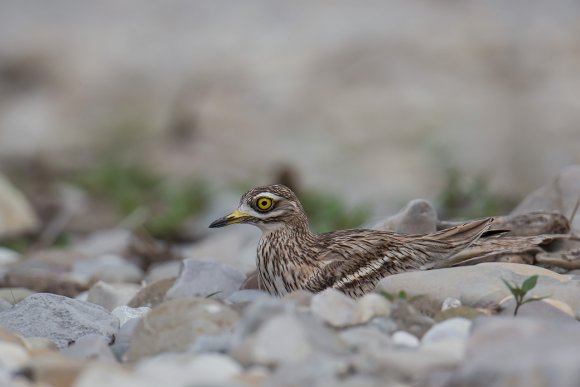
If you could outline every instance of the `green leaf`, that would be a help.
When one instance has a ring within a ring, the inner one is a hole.
[[[541,297],[532,297],[526,300],[521,303],[522,305],[527,303],[537,301],[541,301],[541,300],[549,298],[549,296],[543,296]]]
[[[515,295],[514,292],[515,287],[506,280],[502,278],[501,280],[510,291],[511,292]]]
[[[538,275],[533,275],[526,279],[522,284],[521,289],[526,293],[533,289],[536,286],[538,278]]]
[[[406,300],[408,297],[407,293],[403,290],[401,290],[398,295],[399,299]]]

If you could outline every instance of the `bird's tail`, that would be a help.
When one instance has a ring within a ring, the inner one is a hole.
[[[431,234],[421,237],[412,243],[421,246],[430,253],[429,262],[425,262],[420,268],[424,270],[433,268],[446,267],[446,260],[450,257],[472,245],[477,240],[489,229],[494,219],[490,217],[472,221]]]

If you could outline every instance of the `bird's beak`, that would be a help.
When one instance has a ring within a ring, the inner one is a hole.
[[[242,222],[245,218],[250,217],[250,215],[243,213],[238,210],[235,210],[230,214],[226,216],[216,220],[209,225],[209,228],[217,228],[227,226],[233,224]]]

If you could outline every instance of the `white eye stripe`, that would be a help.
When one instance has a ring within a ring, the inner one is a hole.
[[[281,199],[281,197],[272,193],[268,192],[262,192],[254,196],[254,198],[267,197],[275,201]]]

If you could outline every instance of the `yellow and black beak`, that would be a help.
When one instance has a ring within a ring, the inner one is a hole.
[[[245,218],[249,218],[251,216],[242,212],[235,210],[230,214],[226,216],[216,220],[209,225],[209,228],[217,228],[226,226],[242,222]]]

